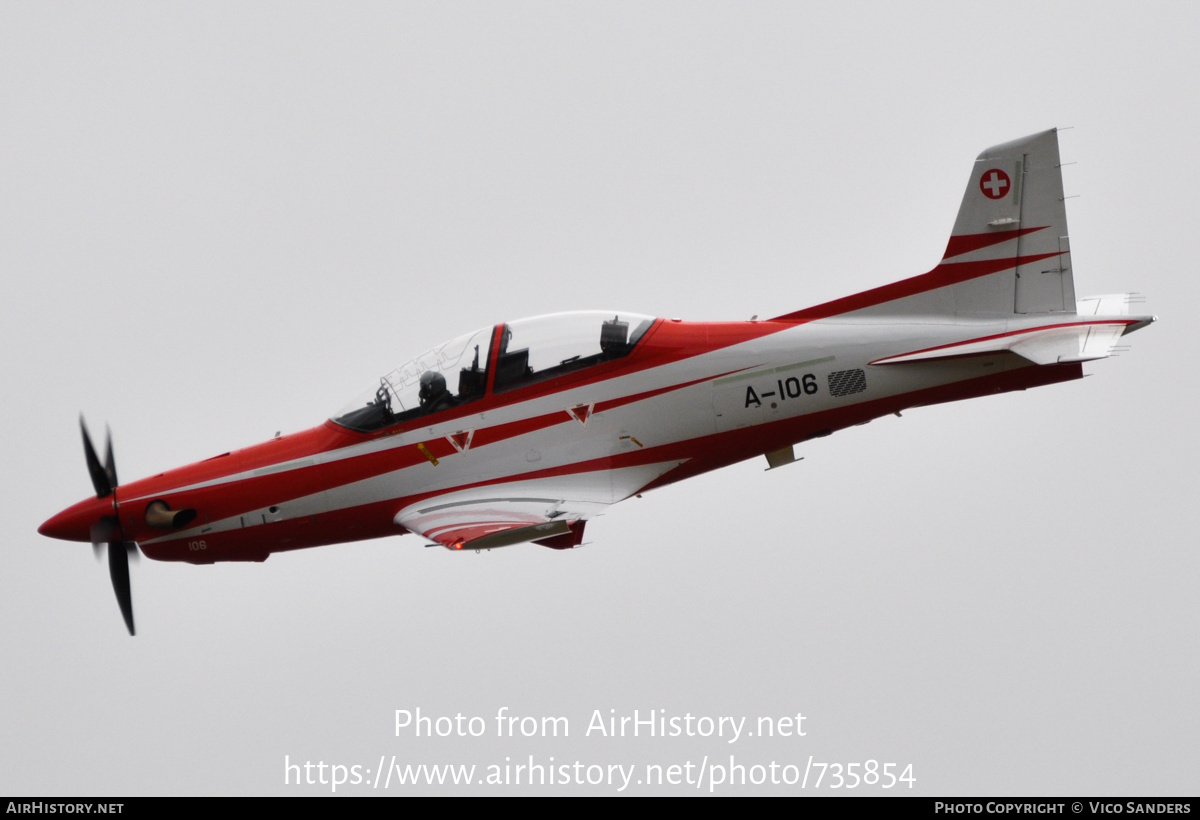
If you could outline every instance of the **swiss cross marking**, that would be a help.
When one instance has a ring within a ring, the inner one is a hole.
[[[980,189],[984,195],[991,199],[1000,199],[1007,195],[1012,186],[1009,176],[1001,169],[991,169],[985,172],[980,179]]]

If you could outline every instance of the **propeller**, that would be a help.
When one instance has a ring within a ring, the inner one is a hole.
[[[129,557],[138,555],[136,542],[126,540],[120,526],[114,502],[112,515],[103,516],[91,526],[91,539],[95,555],[99,557],[101,544],[107,544],[108,561],[111,580],[124,621],[131,636],[135,635],[129,573]],[[118,483],[110,431],[106,431],[106,455],[102,465],[99,459],[81,414],[80,423],[86,460],[90,476],[98,499],[103,499],[113,495]]]

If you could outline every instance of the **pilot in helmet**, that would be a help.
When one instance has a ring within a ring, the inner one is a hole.
[[[422,408],[427,412],[437,412],[453,405],[453,395],[448,391],[445,378],[441,373],[434,371],[427,371],[420,376],[419,400]]]

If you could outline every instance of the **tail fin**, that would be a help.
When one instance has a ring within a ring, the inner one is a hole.
[[[950,240],[940,264],[928,273],[778,318],[783,321],[804,321],[850,313],[873,315],[952,315],[999,318],[1025,314],[1075,314],[1076,304],[1070,261],[1057,133],[1054,129],[987,149],[975,161]]]
[[[980,281],[964,282],[956,286],[956,313],[1012,314],[1075,312],[1075,296],[1071,270],[1059,151],[1056,129],[987,149],[977,158],[941,265],[997,260],[1009,263],[1007,269],[992,275],[993,282]]]

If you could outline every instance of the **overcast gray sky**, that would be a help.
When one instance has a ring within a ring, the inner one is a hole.
[[[918,794],[1195,794],[1200,730],[1196,536],[1197,390],[1189,336],[1197,299],[1196,112],[1200,19],[1196,4],[595,4],[15,3],[0,4],[0,332],[4,389],[0,587],[0,794],[327,794],[329,786],[285,786],[285,759],[377,769],[380,759],[429,764],[621,764],[879,762],[911,763]],[[1141,292],[1162,320],[1082,381],[892,417],[802,447],[803,463],[766,474],[759,459],[631,500],[589,524],[587,548],[562,554],[528,545],[476,556],[424,549],[414,536],[279,555],[260,565],[185,566],[142,560],[132,568],[138,638],[127,637],[105,572],[86,546],[40,538],[40,522],[91,492],[76,426],[81,410],[98,436],[111,424],[121,478],[129,480],[319,423],[384,372],[437,342],[492,322],[553,311],[606,307],[699,320],[774,315],[920,273],[939,259],[975,155],[988,146],[1058,125],[1061,133],[1077,293]],[[805,715],[804,738],[607,738],[583,735],[594,712],[746,717]],[[487,718],[484,738],[395,737],[395,709]],[[496,738],[494,716],[504,706],[512,715],[568,717],[570,738]],[[686,793],[693,787],[632,785],[634,793]],[[721,793],[797,792],[767,785],[717,789]],[[360,785],[338,793],[404,794]]]

